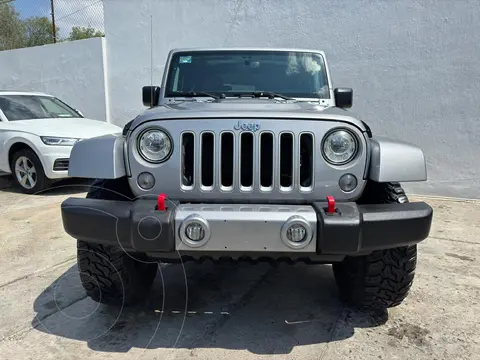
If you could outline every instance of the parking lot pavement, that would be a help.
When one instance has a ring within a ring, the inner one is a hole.
[[[161,268],[151,295],[143,305],[133,309],[109,309],[86,298],[81,288],[75,263],[75,242],[63,232],[59,205],[67,196],[85,196],[82,188],[60,187],[46,195],[26,196],[13,191],[7,179],[0,177],[0,322],[0,359],[183,359],[188,358],[237,359],[255,359],[269,357],[280,359],[480,359],[480,324],[478,320],[480,295],[480,202],[426,199],[435,209],[431,237],[419,246],[419,264],[413,290],[404,304],[384,314],[363,313],[347,308],[339,301],[330,266],[307,266],[231,265],[193,264],[165,266]]]

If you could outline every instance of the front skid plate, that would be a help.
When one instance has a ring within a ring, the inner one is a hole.
[[[315,253],[317,240],[317,215],[312,206],[276,205],[249,205],[187,204],[178,206],[175,215],[175,229],[176,239],[175,244],[176,250],[205,251],[221,251],[226,252],[230,251],[237,252],[247,250],[253,252],[305,252]],[[290,220],[296,219],[303,223],[307,223],[310,229],[307,233],[308,239],[301,245],[296,246],[285,240],[286,223]],[[185,235],[185,226],[182,226],[186,220],[195,218],[202,222],[206,228],[207,241],[196,244],[189,240]]]

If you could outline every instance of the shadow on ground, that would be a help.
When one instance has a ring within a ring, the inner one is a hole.
[[[344,306],[339,300],[330,266],[284,265],[273,267],[267,264],[216,265],[209,263],[201,264],[186,263],[185,268],[180,265],[168,265],[161,268],[149,298],[140,306],[133,308],[111,308],[95,303],[85,296],[79,280],[77,267],[73,266],[39,295],[34,304],[36,316],[31,323],[37,330],[61,337],[86,342],[91,349],[102,352],[126,352],[132,348],[158,349],[179,348],[187,349],[202,348],[246,349],[254,354],[289,354],[294,347],[342,340],[352,336],[356,328],[374,327],[385,323],[388,318],[387,312],[379,314],[355,311]]]
[[[54,182],[51,188],[45,190],[37,194],[43,196],[62,195],[66,195],[87,192],[89,188],[93,181],[92,179],[71,178],[67,178]],[[19,188],[15,183],[15,181],[11,175],[6,175],[2,174],[0,177],[0,192],[6,192],[22,194],[22,192]]]

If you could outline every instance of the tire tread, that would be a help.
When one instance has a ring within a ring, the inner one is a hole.
[[[156,275],[157,265],[151,262],[142,262],[146,257],[138,254],[132,255],[126,253],[120,247],[89,243],[77,239],[77,261],[80,273],[80,279],[88,297],[97,302],[112,305],[132,305],[137,303],[147,296]],[[94,180],[86,198],[127,201],[132,199],[131,192],[126,179],[117,179],[113,180]]]
[[[352,257],[347,257],[340,263],[333,264],[333,270],[341,296],[348,302],[362,308],[388,308],[400,305],[408,295],[414,279],[417,259],[417,245],[375,251],[366,256]],[[408,202],[408,198],[399,183],[369,183],[365,189],[364,196],[359,202],[363,204],[386,203],[401,203]]]

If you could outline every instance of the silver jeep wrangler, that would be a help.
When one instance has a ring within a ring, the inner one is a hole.
[[[433,210],[425,202],[409,202],[399,182],[426,181],[425,155],[418,146],[374,136],[367,124],[348,111],[352,104],[352,90],[348,88],[333,89],[325,54],[319,51],[288,49],[225,48],[172,50],[168,56],[161,87],[149,86],[143,88],[143,104],[150,108],[125,125],[124,132],[77,142],[70,155],[69,176],[96,179],[86,198],[68,198],[61,206],[64,230],[78,241],[78,262],[81,280],[88,296],[100,303],[129,305],[145,298],[157,273],[157,262],[170,263],[190,260],[295,262],[300,261],[310,264],[331,264],[341,297],[354,306],[382,309],[399,305],[407,296],[414,277],[418,243],[429,236]]]

